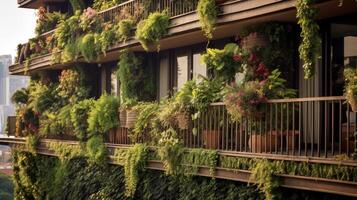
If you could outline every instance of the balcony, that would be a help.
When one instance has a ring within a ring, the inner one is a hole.
[[[258,21],[254,21],[254,23],[278,20],[282,17],[278,15],[268,17],[262,17],[270,13],[280,12],[284,12],[288,19],[294,21],[296,15],[292,12],[294,9],[294,1],[285,1],[281,0],[277,1],[243,1],[239,0],[231,1],[223,1],[218,1],[221,13],[220,13],[214,36],[220,38],[229,37],[236,34],[236,28],[241,26],[240,21],[256,17],[260,17]],[[149,8],[149,12],[158,11],[162,11],[168,9],[170,17],[170,25],[168,31],[168,35],[160,40],[160,49],[163,50],[179,47],[183,45],[180,41],[185,41],[185,45],[195,44],[202,42],[208,42],[202,33],[200,24],[196,12],[196,3],[191,4],[183,3],[186,0],[178,0],[174,1],[166,0],[156,0],[151,2]],[[143,51],[139,42],[133,37],[124,43],[120,42],[114,45],[109,47],[107,55],[99,57],[100,62],[107,62],[116,60],[120,50],[126,48],[130,48],[134,51]],[[49,68],[54,66],[51,62],[51,54],[46,53],[44,54],[33,52],[28,52],[22,61],[29,57],[29,71]],[[132,14],[134,13],[135,5],[141,0],[131,0],[99,13],[103,18],[106,23],[112,21],[124,10]],[[23,74],[25,70],[24,63],[21,62],[9,67],[11,74]],[[53,30],[40,36],[44,39],[52,35]],[[86,62],[81,57],[76,62]],[[228,23],[233,23],[231,27],[225,26]],[[253,9],[255,12],[248,12]],[[248,25],[245,22],[244,26]]]
[[[190,121],[186,130],[177,129],[185,147],[190,148],[197,148],[212,149],[233,154],[237,154],[251,157],[256,156],[286,159],[306,160],[326,163],[338,163],[343,162],[352,164],[357,166],[356,162],[350,159],[355,156],[357,148],[356,145],[356,124],[357,114],[351,111],[349,105],[345,103],[345,97],[314,97],[310,98],[302,98],[269,100],[265,107],[265,113],[263,117],[259,119],[250,119],[244,118],[239,122],[232,122],[224,104],[225,103],[215,103],[211,105],[207,112],[203,113],[198,120]],[[116,145],[130,145],[134,143],[130,137],[129,128],[119,127],[106,134],[105,139],[106,143]],[[157,143],[149,136],[150,129],[147,129],[136,142],[153,144]],[[15,136],[15,121],[14,117],[9,117],[9,134]],[[75,140],[73,136],[63,135],[50,138],[50,139],[71,140]]]
[[[207,112],[203,113],[197,121],[190,121],[186,130],[178,129],[179,135],[188,151],[195,149],[217,150],[219,159],[249,159],[263,158],[278,162],[282,161],[290,163],[301,164],[308,163],[312,165],[338,166],[351,169],[357,167],[357,161],[352,159],[356,152],[356,144],[357,140],[355,135],[357,114],[350,111],[350,106],[345,103],[345,97],[320,97],[285,99],[269,100],[265,107],[265,113],[263,117],[257,120],[244,118],[239,122],[232,122],[223,103],[215,103],[211,105]],[[283,187],[332,193],[353,196],[357,196],[356,189],[356,182],[352,181],[351,177],[343,181],[330,178],[314,177],[302,172],[295,174],[278,174]],[[116,150],[124,150],[132,146],[133,142],[130,136],[130,128],[119,127],[105,135],[105,140],[109,153],[109,162],[116,165],[115,154]],[[232,163],[224,163],[217,166],[215,174],[217,178],[248,182],[252,181],[250,177],[251,173],[249,170],[243,170]],[[65,145],[79,145],[73,136],[67,135],[59,135],[59,136],[43,139],[37,149],[40,154],[55,156],[54,152],[48,149],[48,145],[59,142]],[[14,138],[0,138],[0,144],[7,144],[16,148],[26,144],[25,139],[18,135]],[[162,161],[153,159],[148,161],[146,168],[153,170],[165,170]],[[155,144],[155,140],[149,135],[150,129],[147,129],[136,142]],[[210,169],[206,166],[200,166],[197,175],[210,177]],[[16,120],[12,116],[9,121],[9,134],[14,134]],[[150,147],[153,153],[156,149],[155,145]]]

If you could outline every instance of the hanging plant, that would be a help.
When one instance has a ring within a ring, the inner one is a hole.
[[[135,35],[137,40],[139,40],[145,50],[148,51],[149,49],[149,45],[158,43],[161,38],[165,35],[167,34],[169,25],[169,17],[167,13],[168,12],[154,12],[149,15],[148,18],[143,20],[138,23],[136,33]],[[157,47],[159,51],[159,44]]]
[[[117,37],[119,41],[121,41],[125,42],[131,35],[131,30],[133,29],[134,25],[134,21],[131,19],[125,19],[120,21],[117,27]]]
[[[212,39],[213,37],[213,33],[216,22],[217,21],[218,11],[215,0],[201,0],[198,2],[197,11],[199,18],[199,20],[201,24],[202,29],[205,35],[208,39]]]
[[[319,26],[314,20],[318,12],[316,8],[310,7],[314,0],[298,0],[296,5],[297,11],[298,24],[300,25],[301,29],[301,35],[302,41],[299,47],[300,58],[303,60],[304,78],[307,79],[311,78],[314,74],[315,60],[317,58],[320,47],[321,41],[319,34]]]
[[[98,57],[98,56],[101,51],[101,46],[99,42],[99,36],[98,34],[88,33],[88,34],[84,36],[81,42],[80,47],[81,53],[87,62],[95,61]]]

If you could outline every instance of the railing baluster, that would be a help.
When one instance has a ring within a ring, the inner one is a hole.
[[[295,102],[293,102],[292,105],[292,113],[293,111],[292,118],[293,116],[292,123],[292,128],[293,132],[292,143],[292,155],[295,155]]]
[[[320,157],[320,133],[321,121],[320,117],[321,118],[320,108],[321,104],[319,100],[318,102],[318,113],[317,111],[318,115],[318,124],[317,129],[318,127],[317,135],[318,133],[318,138],[317,143],[318,141],[317,148],[317,156]]]
[[[324,151],[325,155],[324,155],[326,159],[327,155],[327,126],[328,122],[326,121],[328,121],[327,108],[327,101],[325,101],[324,103],[324,107],[325,113],[324,111],[325,119],[325,124],[324,128],[325,127],[324,143],[325,153]]]
[[[299,150],[298,149],[300,157],[301,155],[301,143],[302,127],[302,122],[301,124],[302,117],[301,119],[302,115],[301,116],[302,108],[302,102],[299,102],[299,148],[298,146]]]
[[[347,105],[347,134],[346,134],[347,136],[345,137],[348,137],[343,140],[347,139],[346,149],[346,153],[349,157],[349,150],[350,136],[349,138],[350,132],[350,106],[348,102]]]
[[[312,131],[311,138],[311,156],[314,156],[314,136],[315,128],[312,123],[311,125],[310,123]],[[314,122],[315,118],[314,119],[315,113],[315,107],[314,109],[315,105],[314,107],[315,102],[313,100],[311,103],[312,110],[311,108],[312,112],[311,115],[312,115],[311,119],[313,119],[310,121]]]
[[[332,124],[331,122],[332,126],[331,131],[332,131],[331,142],[331,151],[333,157],[334,155],[334,139],[335,125],[334,127],[335,122],[335,118],[334,116],[335,114],[334,101],[331,102],[332,110]]]
[[[287,118],[286,129],[286,154],[289,155],[289,103],[286,103]]]
[[[342,150],[342,145],[341,147],[342,143],[342,102],[343,101],[339,100],[339,154],[341,154]]]

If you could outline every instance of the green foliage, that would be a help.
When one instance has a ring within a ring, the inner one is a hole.
[[[70,0],[70,2],[72,9],[74,13],[79,10],[80,11],[82,11],[85,7],[85,2],[84,4],[83,0]]]
[[[344,92],[346,97],[350,104],[355,104],[357,95],[357,70],[354,68],[346,68],[344,71],[344,75],[346,83],[344,88]]]
[[[89,159],[89,161],[95,163],[99,165],[102,164],[106,164],[107,152],[106,146],[105,145],[101,136],[92,136],[87,142],[86,147],[87,151],[87,155]]]
[[[74,132],[77,137],[78,138],[83,141],[87,139],[88,137],[88,131],[87,133],[88,125],[88,118],[90,110],[92,110],[95,102],[93,99],[87,99],[74,104],[70,112],[70,116],[71,124],[72,122],[74,128]]]
[[[278,194],[276,191],[277,189],[280,185],[279,180],[277,180],[274,176],[275,172],[274,165],[272,165],[272,163],[265,159],[260,159],[262,160],[257,161],[255,166],[254,167],[253,166],[251,179],[255,181],[256,182],[259,189],[265,194],[266,200],[269,200],[278,199]]]
[[[138,99],[138,88],[139,88],[142,75],[141,64],[141,60],[137,57],[133,53],[126,50],[125,50],[123,51],[122,51],[119,58],[117,74],[118,79],[120,82],[120,92],[121,92],[120,96],[120,100],[122,104],[126,104],[130,101],[137,101]]]
[[[166,11],[161,13],[159,12],[150,13],[150,14],[147,19],[143,20],[138,23],[137,28],[135,35],[136,39],[138,39],[142,45],[145,50],[148,51],[149,49],[149,45],[158,43],[161,38],[167,34],[169,25],[169,17]],[[159,46],[157,46],[157,47],[159,51]]]
[[[129,149],[128,150],[126,154],[126,159],[124,167],[125,175],[125,188],[126,188],[125,192],[126,196],[131,197],[133,197],[136,191],[137,185],[139,184],[139,180],[142,172],[145,170],[145,166],[147,161],[148,151],[148,147],[147,147],[143,144],[135,144],[134,146]]]
[[[192,92],[192,102],[193,106],[197,112],[195,114],[192,119],[197,119],[200,115],[203,112],[208,109],[209,105],[212,103],[217,102],[221,100],[223,96],[222,93],[224,87],[224,83],[225,82],[220,79],[213,79],[211,80],[204,78],[201,82],[197,83]]]
[[[66,15],[59,12],[47,12],[45,8],[41,7],[38,11],[37,16],[38,17],[35,29],[35,32],[38,36],[42,34],[52,30],[55,29],[58,23],[66,18]]]
[[[28,151],[35,154],[37,152],[37,148],[40,143],[39,138],[37,136],[33,135],[30,135],[26,137],[26,147]]]
[[[120,21],[117,26],[117,30],[116,34],[119,41],[121,41],[125,42],[131,35],[132,30],[134,27],[134,21],[131,19],[124,19]]]
[[[213,33],[216,22],[217,21],[218,11],[215,0],[199,0],[197,7],[197,11],[201,25],[202,29],[204,33],[208,39],[212,39],[213,37]]]
[[[158,154],[163,162],[165,170],[166,175],[177,175],[182,172],[180,170],[182,157],[183,155],[183,148],[182,142],[178,137],[177,133],[174,129],[170,128],[165,131],[161,133],[161,138],[159,142]]]
[[[56,95],[56,89],[57,85],[54,84],[46,85],[40,82],[35,82],[29,86],[29,94],[28,107],[32,109],[36,113],[42,113],[47,110],[50,109],[57,100]]]
[[[131,136],[132,141],[140,141],[140,139],[142,139],[143,134],[147,131],[151,124],[153,120],[156,117],[159,107],[160,106],[156,103],[140,103],[132,108],[137,111],[138,111],[138,114],[137,119],[135,123],[134,128],[131,132],[130,138]]]
[[[265,96],[266,96],[270,99],[288,98],[292,98],[296,97],[296,90],[288,88],[287,87],[287,82],[285,79],[281,78],[281,73],[279,69],[276,69],[272,71],[266,80],[266,82],[264,86],[264,90]]]
[[[124,2],[124,0],[94,0],[93,3],[93,8],[96,10],[100,11],[108,9],[117,5],[119,5],[119,4]]]
[[[78,68],[62,70],[62,71],[59,77],[59,84],[56,91],[63,102],[61,103],[65,105],[69,103],[72,104],[87,97],[90,89],[85,87],[85,75],[84,71],[80,68],[78,66]]]
[[[99,35],[98,34],[88,33],[82,39],[82,41],[80,46],[81,52],[83,56],[87,62],[95,61],[98,57],[99,53],[101,50],[101,49],[97,47],[100,47],[100,44],[98,39]]]
[[[13,94],[13,96],[11,98],[12,103],[16,104],[17,106],[20,105],[26,104],[28,100],[29,96],[29,92],[26,88],[22,88],[18,90]]]
[[[299,47],[300,58],[304,61],[303,67],[304,69],[304,78],[307,79],[311,78],[314,74],[315,62],[319,53],[321,41],[319,34],[319,26],[314,20],[317,14],[317,9],[311,6],[314,2],[314,0],[298,0],[296,5],[297,11],[298,24],[300,25],[301,29],[301,34],[302,41]]]
[[[244,61],[248,55],[246,52],[237,45],[233,43],[229,43],[222,49],[212,49],[208,48],[206,53],[202,55],[202,59],[207,65],[209,69],[213,69],[214,73],[216,77],[224,79],[228,83],[234,80],[235,73],[242,71],[242,65],[245,65]]]
[[[106,51],[109,47],[109,46],[113,45],[116,41],[116,37],[115,26],[109,23],[106,23],[104,26],[103,30],[98,37],[98,41],[101,47],[101,50],[104,55],[106,55]]]
[[[94,106],[90,112],[89,111],[88,124],[88,132],[92,134],[98,133],[102,133],[103,134],[107,132],[111,129],[116,127],[119,125],[118,114],[119,103],[118,99],[114,96],[104,94],[95,102]]]
[[[48,149],[54,152],[58,157],[62,164],[66,164],[72,159],[76,157],[80,157],[85,155],[85,151],[84,151],[82,146],[73,144],[69,144],[58,142],[51,142],[47,144]]]
[[[209,167],[210,171],[210,175],[213,176],[215,175],[215,170],[218,165],[218,157],[219,159],[218,153],[216,150],[198,149],[186,149],[186,153],[184,155],[182,160],[182,164],[189,166],[189,169],[196,169],[201,166],[205,166]],[[187,171],[186,169],[186,173],[192,173],[192,171]]]

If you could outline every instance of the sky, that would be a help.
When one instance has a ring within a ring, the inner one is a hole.
[[[0,55],[11,54],[14,58],[16,55],[16,51],[18,43],[26,43],[30,37],[31,38],[35,36],[34,29],[35,29],[36,19],[35,10],[31,9],[19,8],[16,0],[0,0]]]

